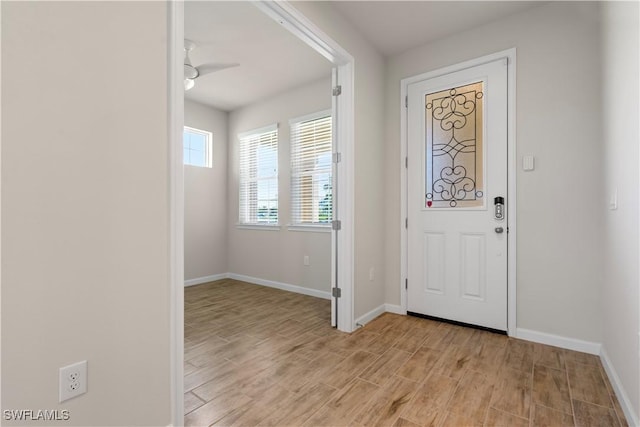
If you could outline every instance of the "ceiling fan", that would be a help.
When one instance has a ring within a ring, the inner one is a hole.
[[[192,65],[188,54],[196,48],[196,43],[185,38],[184,49],[185,54],[184,59],[184,85],[185,91],[194,87],[195,83],[195,79],[204,75],[228,68],[239,66],[241,64],[235,63],[206,63],[196,67]]]

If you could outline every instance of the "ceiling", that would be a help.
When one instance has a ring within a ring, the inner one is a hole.
[[[196,42],[198,46],[190,55],[194,66],[210,62],[237,63],[242,65],[201,76],[196,81],[195,87],[186,93],[186,98],[226,111],[231,111],[284,91],[331,76],[331,65],[327,60],[291,34],[249,2],[250,1],[185,1],[185,37]],[[541,4],[541,1],[335,1],[330,4],[368,39],[379,52],[387,57],[453,34],[503,18]]]
[[[249,2],[245,1],[186,1],[185,6],[185,37],[197,43],[197,48],[190,53],[192,64],[196,67],[204,63],[216,62],[225,63],[240,63],[240,66],[219,71],[198,77],[194,88],[186,92],[186,98],[226,111],[231,111],[292,88],[330,77],[332,67],[329,62]]]
[[[339,11],[385,56],[392,56],[412,48],[488,23],[542,4],[542,1],[336,1],[331,4]]]

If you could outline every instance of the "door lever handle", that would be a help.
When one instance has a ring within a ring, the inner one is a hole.
[[[504,228],[502,227],[496,227],[495,230],[496,233],[500,234],[504,232]]]

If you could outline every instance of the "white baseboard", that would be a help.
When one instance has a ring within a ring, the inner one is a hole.
[[[223,274],[219,274],[202,277],[193,279],[186,280],[184,281],[184,285],[185,287],[197,285],[223,279],[229,278],[229,277],[228,273],[221,273]]]
[[[331,295],[330,292],[307,288],[296,285],[288,284],[264,279],[232,273],[228,273],[227,278],[238,280],[250,283],[274,288],[292,292],[311,296],[326,299],[331,299]]]
[[[383,304],[366,313],[355,320],[355,325],[354,330],[365,325],[377,317],[385,312],[385,304]]]
[[[386,312],[394,313],[395,314],[406,315],[406,313],[402,310],[401,306],[392,304],[384,304],[380,306],[359,317],[359,318],[355,320],[355,325],[354,329],[365,325],[380,315]]]
[[[516,330],[516,338],[567,349],[596,355],[600,355],[601,349],[601,344],[587,341],[555,335],[536,331],[518,328]]]
[[[385,311],[388,312],[396,314],[404,315],[408,314],[404,311],[400,305],[389,304],[385,304]]]
[[[627,423],[631,426],[640,426],[640,419],[634,410],[630,400],[623,387],[621,382],[605,349],[602,346],[600,353],[600,358],[607,375],[625,415]]]

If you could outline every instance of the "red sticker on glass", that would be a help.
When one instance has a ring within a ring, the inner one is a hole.
[[[427,201],[427,206],[430,207],[432,206],[432,201],[428,200],[430,201]]]

